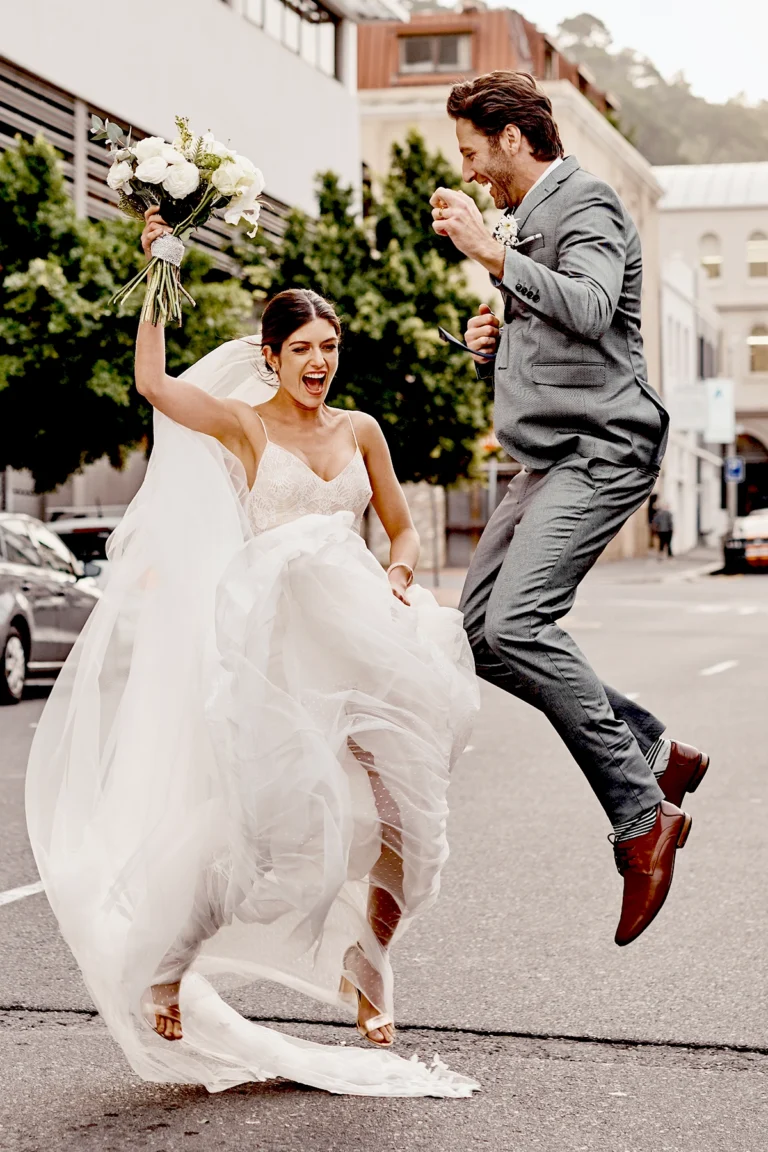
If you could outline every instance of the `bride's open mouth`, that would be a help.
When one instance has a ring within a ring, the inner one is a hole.
[[[307,373],[302,376],[302,381],[308,392],[313,395],[321,395],[325,386],[327,375],[324,371],[319,373]]]

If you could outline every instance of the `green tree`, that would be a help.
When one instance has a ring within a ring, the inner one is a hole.
[[[317,178],[318,214],[316,221],[296,210],[289,217],[280,252],[260,240],[240,250],[247,279],[269,295],[290,287],[312,288],[335,303],[344,326],[342,352],[332,400],[335,405],[367,411],[383,424],[400,479],[450,484],[471,471],[478,435],[487,428],[491,417],[488,385],[478,380],[470,356],[451,353],[438,336],[437,325],[459,333],[480,302],[470,293],[454,245],[433,233],[429,196],[439,184],[458,186],[458,179],[442,156],[429,154],[422,139],[414,133],[403,146],[393,148],[392,168],[365,221],[354,216],[354,193],[329,172]]]
[[[107,300],[138,268],[142,259],[136,223],[123,219],[95,222],[76,219],[54,148],[40,137],[32,143],[19,138],[16,147],[0,154],[0,465],[33,470],[37,491],[49,491],[85,465],[105,455],[119,467],[129,451],[143,442],[151,428],[151,410],[133,388],[133,349],[140,298],[133,301],[127,314],[116,317]],[[253,298],[233,278],[223,278],[203,252],[191,247],[185,260],[185,282],[199,306],[188,313],[183,332],[168,331],[168,368],[177,373],[219,343],[244,331]]]

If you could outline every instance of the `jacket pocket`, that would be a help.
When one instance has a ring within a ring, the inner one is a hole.
[[[554,364],[540,363],[533,366],[532,375],[533,381],[538,384],[553,386],[576,387],[597,387],[605,384],[606,378],[606,366],[587,363],[558,363]]]

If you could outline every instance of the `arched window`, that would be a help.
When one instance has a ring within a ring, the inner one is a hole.
[[[750,277],[768,277],[768,237],[765,233],[756,231],[751,234],[747,244],[748,272]]]
[[[720,240],[714,233],[702,235],[699,245],[700,264],[708,278],[716,279],[720,277],[722,262]]]
[[[761,324],[753,326],[747,342],[750,350],[750,373],[768,373],[768,326]]]

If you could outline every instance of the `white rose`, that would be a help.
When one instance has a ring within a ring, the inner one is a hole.
[[[181,164],[186,162],[186,158],[181,151],[177,150],[175,147],[166,144],[162,150],[161,154],[168,164]]]
[[[222,195],[227,197],[234,196],[238,191],[239,183],[245,179],[247,175],[242,167],[235,161],[224,161],[212,175],[212,183]]]
[[[113,164],[107,175],[107,182],[110,188],[114,190],[121,191],[130,180],[133,175],[133,171],[131,165],[125,161]]]
[[[169,166],[164,158],[160,155],[155,155],[140,163],[135,172],[135,178],[146,183],[155,184],[161,183],[164,179]]]
[[[167,142],[163,139],[159,137],[149,137],[136,143],[133,147],[133,151],[139,161],[142,162],[154,157],[162,155],[163,149],[168,147]]]
[[[163,183],[164,188],[174,199],[182,199],[192,193],[198,188],[200,181],[199,171],[195,165],[183,159],[182,163],[173,163],[168,168]]]

